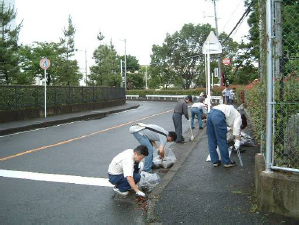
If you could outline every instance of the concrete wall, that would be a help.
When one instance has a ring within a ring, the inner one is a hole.
[[[77,112],[84,111],[99,109],[125,104],[126,100],[124,99],[120,99],[118,100],[112,100],[94,103],[87,103],[81,104],[67,105],[48,107],[47,108],[47,116],[57,115],[61,114]],[[4,111],[0,111],[0,123],[6,122],[17,121],[35,118],[44,117],[44,109],[26,109],[22,110],[16,110]]]
[[[259,209],[263,211],[275,213],[294,218],[299,219],[299,174],[287,172],[274,171],[269,173],[265,173],[265,162],[264,158],[262,154],[257,154],[255,158],[255,185],[258,204]]]

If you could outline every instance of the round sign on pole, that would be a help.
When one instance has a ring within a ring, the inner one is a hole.
[[[230,63],[230,59],[228,58],[224,58],[223,61],[224,66],[225,65],[229,65]]]
[[[50,66],[50,60],[46,58],[44,58],[40,60],[40,67],[45,70],[47,70]]]

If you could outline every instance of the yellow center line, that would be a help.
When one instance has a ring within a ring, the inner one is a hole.
[[[82,135],[82,136],[67,140],[53,144],[44,146],[37,148],[29,150],[13,155],[2,158],[0,158],[0,161],[5,161],[9,159],[13,158],[27,154],[36,152],[42,150],[58,146],[62,145],[67,144],[74,141],[89,137],[106,132],[124,126],[140,121],[157,116],[173,111],[174,110],[169,110],[149,116],[139,119],[132,121],[131,121],[118,125],[102,130],[91,133],[92,134]]]

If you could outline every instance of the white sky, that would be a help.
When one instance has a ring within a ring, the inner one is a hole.
[[[19,38],[20,43],[26,44],[30,44],[35,41],[43,42],[58,41],[60,37],[63,37],[63,28],[68,26],[68,16],[71,15],[73,23],[76,28],[75,43],[77,49],[82,50],[77,53],[76,57],[79,62],[81,71],[84,72],[85,64],[85,48],[87,52],[88,67],[93,65],[92,54],[99,44],[96,37],[100,30],[105,37],[105,43],[109,43],[111,39],[119,55],[124,55],[124,43],[122,39],[127,39],[127,53],[136,57],[141,65],[149,65],[151,50],[153,44],[161,45],[166,37],[166,33],[173,33],[180,30],[184,24],[188,23],[199,24],[209,23],[215,28],[214,13],[214,8],[211,0],[86,0],[82,1],[78,0],[51,0],[47,1],[33,0],[15,0],[17,12],[17,25],[23,20],[23,26]],[[233,28],[241,17],[245,10],[244,5],[244,0],[217,0],[217,12],[219,32],[225,31],[228,34]],[[240,41],[242,36],[246,35],[248,30],[246,18],[238,30],[232,37],[237,41]]]

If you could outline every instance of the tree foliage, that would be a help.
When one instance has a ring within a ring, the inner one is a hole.
[[[111,77],[114,77],[113,80],[119,80],[119,85],[116,86],[119,86],[120,84],[120,72],[119,74],[120,68],[119,63],[120,61],[116,51],[111,41],[110,45],[101,44],[101,42],[104,38],[101,33],[98,35],[98,39],[100,42],[100,44],[93,54],[93,58],[95,61],[95,65],[90,67],[91,74],[90,75],[90,79],[93,84],[102,86],[103,85],[107,85],[111,84]],[[119,76],[119,79],[115,77]]]
[[[202,51],[202,47],[210,32],[215,30],[208,24],[199,25],[185,24],[180,31],[175,32],[173,35],[167,34],[166,38],[161,46],[155,44],[152,48],[150,75],[150,87],[158,88],[156,87],[159,86],[166,88],[171,85],[179,86],[184,89],[188,89],[192,87],[205,87],[205,57]],[[247,49],[243,43],[239,44],[232,39],[228,38],[227,34],[223,33],[219,35],[219,40],[222,45],[222,57],[231,59],[231,65],[223,68],[224,74],[227,80],[234,84],[241,83],[247,83],[256,73],[252,58],[248,53]],[[218,55],[211,55],[211,73],[217,66]]]
[[[68,27],[63,30],[64,37],[60,39],[60,55],[59,59],[57,63],[58,64],[57,69],[57,79],[56,81],[61,84],[73,85],[77,85],[79,84],[79,80],[82,79],[82,73],[80,73],[78,64],[77,60],[73,60],[71,59],[74,55],[77,50],[75,47],[75,44],[74,39],[76,30],[72,22],[72,20],[71,16],[69,16],[68,21]]]
[[[20,70],[18,63],[19,59],[18,50],[18,43],[17,45],[20,30],[22,25],[22,23],[13,28],[11,23],[16,17],[16,13],[13,7],[5,5],[4,1],[1,1],[0,6],[0,22],[1,26],[0,37],[0,74],[1,78],[5,77],[5,83],[9,84],[10,83],[18,83],[18,81],[23,79],[19,76]]]

